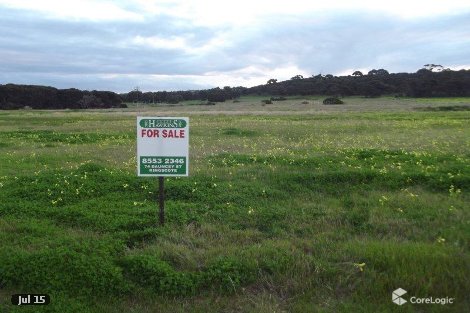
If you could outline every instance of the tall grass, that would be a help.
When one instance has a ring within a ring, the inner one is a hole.
[[[463,312],[469,309],[470,243],[469,204],[470,174],[469,112],[345,113],[297,116],[239,115],[191,115],[191,165],[189,178],[166,179],[166,226],[157,227],[156,179],[135,177],[135,117],[125,112],[103,113],[62,112],[51,115],[33,111],[27,113],[1,112],[0,119],[6,121],[0,129],[0,297],[9,312],[37,312],[38,308],[14,307],[8,304],[11,293],[51,293],[52,303],[43,312],[438,312]],[[391,292],[399,287],[407,290],[409,295],[456,298],[453,305],[415,305],[408,303],[400,307],[391,302]]]

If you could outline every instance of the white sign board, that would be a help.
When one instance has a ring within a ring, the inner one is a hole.
[[[138,176],[188,176],[189,162],[189,156],[188,152],[189,142],[189,118],[185,117],[137,117],[137,168]]]

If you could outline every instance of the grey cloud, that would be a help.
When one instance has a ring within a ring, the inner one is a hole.
[[[321,73],[336,73],[348,68],[388,68],[392,71],[414,71],[427,62],[450,64],[468,64],[469,60],[467,54],[470,35],[463,30],[470,29],[470,14],[465,14],[448,18],[439,18],[416,21],[405,20],[389,16],[344,13],[336,15],[323,16],[321,24],[314,16],[286,19],[278,18],[265,22],[266,26],[259,29],[255,36],[243,38],[237,44],[238,55],[242,56],[236,60],[241,66],[263,56],[269,60],[269,65],[294,64],[314,74]]]
[[[66,71],[70,73],[117,73],[130,74],[134,73],[147,74],[194,74],[192,67],[184,66],[187,55],[182,51],[167,49],[155,49],[151,47],[132,45],[131,39],[137,36],[159,36],[163,38],[171,36],[185,36],[191,39],[191,44],[200,45],[212,36],[211,31],[206,29],[192,27],[184,24],[178,26],[170,17],[164,17],[154,18],[143,23],[138,22],[110,23],[84,23],[42,19],[30,14],[23,15],[21,11],[7,10],[1,14],[6,17],[0,23],[0,30],[2,34],[0,41],[0,50],[5,55],[11,55],[16,53],[19,60],[29,59],[31,62],[12,62],[12,60],[0,61],[0,67],[21,72],[43,72],[58,73]]]
[[[144,89],[194,89],[210,86],[201,85],[191,79],[182,79],[180,75],[204,75],[209,72],[228,73],[251,66],[269,69],[292,65],[312,74],[338,73],[352,68],[385,68],[392,72],[416,70],[426,63],[437,63],[448,66],[470,63],[468,52],[470,48],[470,14],[464,12],[458,15],[412,20],[389,16],[379,16],[370,12],[340,12],[311,15],[266,17],[251,25],[237,28],[211,28],[192,25],[189,21],[177,20],[173,17],[162,15],[135,22],[82,22],[47,19],[30,12],[0,7],[0,83],[23,83],[46,84],[63,88],[72,87],[87,89],[108,89],[125,92],[137,84]],[[131,43],[135,36],[164,38],[181,37],[195,50],[161,49]],[[225,35],[223,45],[204,51],[199,50],[221,34]],[[170,75],[164,80],[160,80],[155,88],[155,81],[144,79],[149,74]]]

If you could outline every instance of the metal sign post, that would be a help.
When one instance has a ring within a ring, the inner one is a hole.
[[[159,176],[159,222],[160,226],[163,226],[165,217],[164,216],[164,178],[163,176]]]

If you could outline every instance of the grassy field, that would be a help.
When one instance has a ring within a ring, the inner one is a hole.
[[[389,312],[470,312],[470,111],[426,110],[427,108],[470,104],[469,99],[413,100],[349,98],[344,106],[323,106],[318,98],[295,99],[264,106],[259,99],[251,98],[240,102],[207,106],[185,105],[152,107],[138,106],[120,110],[64,111],[0,111],[0,312]],[[136,177],[136,148],[135,119],[137,115],[190,116],[190,177],[166,179],[166,227],[157,227],[156,179]],[[15,307],[8,303],[13,293],[50,293],[53,303],[46,307]],[[392,303],[391,292],[400,287],[408,291],[404,298],[409,301],[411,297],[456,298],[450,305],[405,303],[402,307]]]

